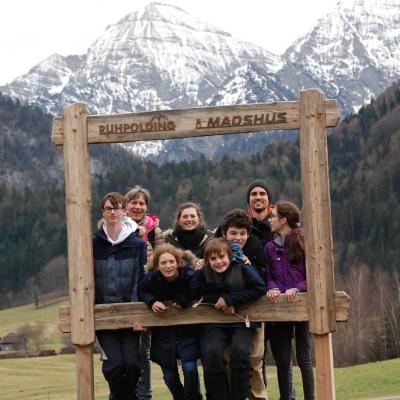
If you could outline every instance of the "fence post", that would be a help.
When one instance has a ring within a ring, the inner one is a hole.
[[[335,390],[331,332],[336,329],[335,295],[333,249],[330,198],[327,143],[326,126],[326,104],[324,94],[314,88],[300,92],[300,154],[301,170],[302,204],[305,235],[305,245],[307,276],[307,282],[309,298],[309,324],[310,330],[314,335],[316,363],[317,398],[321,400],[335,400]]]
[[[77,400],[94,400],[94,385],[92,345],[95,339],[94,318],[94,283],[91,218],[91,210],[92,204],[91,191],[90,162],[88,150],[87,105],[82,103],[75,103],[64,108],[63,130],[64,134],[64,161],[68,251],[69,290],[71,310],[71,341],[76,347]]]

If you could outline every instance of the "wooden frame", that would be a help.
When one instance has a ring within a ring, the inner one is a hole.
[[[78,400],[94,400],[93,364],[92,345],[95,339],[95,331],[100,329],[129,327],[135,319],[149,326],[158,326],[206,322],[236,322],[236,317],[226,316],[211,308],[202,307],[183,311],[170,310],[162,316],[154,315],[141,303],[131,303],[104,305],[94,305],[94,283],[91,223],[91,193],[88,143],[113,143],[178,138],[271,130],[300,129],[300,148],[301,176],[305,237],[308,293],[296,295],[296,300],[292,305],[282,301],[274,305],[264,299],[248,306],[243,306],[240,311],[244,315],[248,314],[252,319],[276,321],[289,320],[298,321],[307,320],[315,339],[317,398],[323,400],[335,399],[335,391],[331,333],[336,329],[336,321],[348,320],[349,298],[344,292],[335,292],[326,128],[336,126],[339,119],[339,110],[335,100],[326,100],[324,94],[314,88],[300,92],[300,101],[257,104],[95,116],[88,115],[86,104],[78,103],[65,107],[63,117],[54,118],[51,137],[54,145],[64,145],[65,182],[68,246],[69,287],[71,306],[62,308],[59,314],[59,325],[61,332],[71,332],[71,341],[76,347]]]

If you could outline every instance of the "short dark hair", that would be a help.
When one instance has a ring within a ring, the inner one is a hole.
[[[230,243],[225,239],[223,238],[213,238],[207,242],[204,252],[204,257],[205,263],[208,263],[209,261],[210,256],[215,253],[219,254],[222,253],[226,253],[231,261],[232,257],[232,251]]]
[[[243,209],[237,209],[233,209],[226,213],[224,216],[221,228],[223,234],[226,234],[229,228],[234,227],[240,229],[246,229],[249,234],[252,227],[252,222],[250,218]]]
[[[121,194],[117,192],[111,192],[106,194],[102,200],[101,205],[101,209],[104,210],[104,206],[107,201],[108,199],[113,207],[118,207],[125,208],[126,204],[126,200],[124,196]]]

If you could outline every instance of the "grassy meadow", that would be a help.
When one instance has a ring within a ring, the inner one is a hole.
[[[75,363],[73,354],[60,356],[5,360],[0,360],[0,376],[1,400],[13,400],[17,399],[32,400],[72,400],[76,398],[75,379]],[[351,367],[336,369],[336,384],[337,400],[375,399],[382,397],[397,396],[400,400],[400,382],[399,377],[400,363],[399,359]],[[166,400],[171,398],[162,380],[161,372],[158,366],[153,365],[153,400]],[[95,386],[96,400],[107,400],[107,387],[101,373],[101,365],[98,355],[95,355]],[[275,368],[270,367],[268,373],[269,385],[268,390],[269,400],[275,400],[279,398],[277,385]],[[301,385],[301,379],[298,368],[295,368],[295,376],[297,399],[303,399]]]
[[[63,335],[58,331],[57,324],[57,315],[60,307],[69,304],[66,300],[55,303],[49,306],[37,308],[32,304],[8,309],[0,310],[0,338],[11,332],[16,331],[25,324],[34,323],[40,321],[44,323],[46,327],[45,337],[43,343],[43,349],[53,348],[57,350],[63,346],[62,341]]]
[[[61,355],[49,357],[12,359],[0,359],[0,400],[7,400],[21,399],[26,400],[72,400],[76,398],[75,375],[75,357],[71,355]],[[337,400],[376,399],[386,397],[400,398],[400,359],[395,359],[351,367],[335,369],[336,383]],[[46,339],[43,344],[43,348],[50,348],[59,349],[62,345],[62,336],[57,329],[57,313],[60,306],[68,303],[64,301],[47,307],[37,308],[31,305],[4,310],[0,310],[0,337],[16,329],[26,323],[41,321],[46,324]],[[108,400],[108,393],[107,386],[102,376],[99,355],[95,353],[94,357],[95,373],[95,386],[96,400]],[[159,400],[170,399],[171,397],[163,382],[160,368],[154,364],[152,377],[153,381],[153,400]],[[268,392],[269,400],[279,399],[276,375],[275,367],[268,367]],[[295,371],[296,399],[302,400],[301,376],[298,367]]]

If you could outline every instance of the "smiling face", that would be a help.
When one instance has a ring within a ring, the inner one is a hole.
[[[212,269],[216,272],[218,273],[222,273],[226,271],[229,267],[230,263],[230,259],[228,254],[225,252],[214,252],[212,253],[211,253],[208,259],[209,264],[211,268]]]
[[[239,244],[241,248],[243,248],[247,241],[249,237],[249,234],[246,228],[229,227],[224,235],[224,237],[226,240],[235,242]]]
[[[176,279],[178,275],[178,264],[176,258],[171,254],[166,252],[160,255],[157,268],[163,276],[167,281],[172,281]]]
[[[200,219],[196,209],[193,207],[190,207],[183,209],[178,220],[178,225],[184,230],[191,230],[195,229],[199,226],[200,222]]]
[[[255,186],[251,191],[249,195],[249,206],[257,212],[261,212],[269,207],[269,199],[267,191],[263,188],[258,186]]]
[[[124,215],[122,204],[119,204],[115,206],[113,206],[111,202],[107,199],[102,209],[102,215],[107,224],[113,224],[122,222]]]
[[[126,208],[126,212],[129,217],[135,221],[138,222],[142,221],[147,211],[147,204],[145,198],[140,192],[139,195],[127,203]]]

